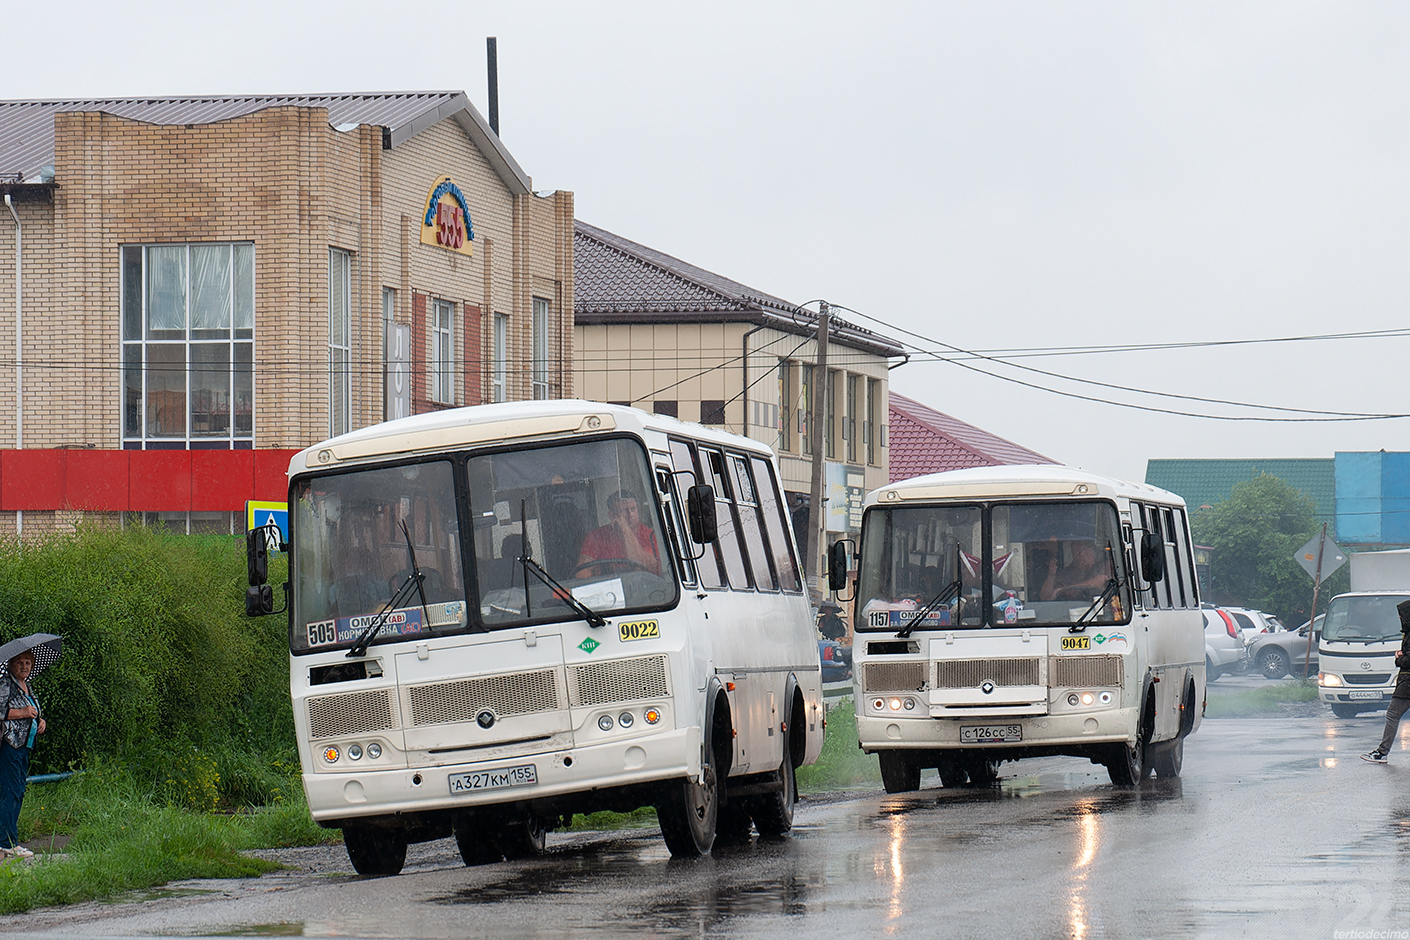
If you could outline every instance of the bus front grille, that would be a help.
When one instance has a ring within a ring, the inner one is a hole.
[[[353,734],[364,734],[394,729],[396,725],[389,690],[383,689],[308,698],[307,703],[311,739],[315,739]]]
[[[976,688],[987,680],[998,686],[1025,686],[1038,685],[1040,681],[1040,661],[1036,658],[999,658],[966,660],[940,661],[936,663],[936,677],[935,688],[940,689],[961,689]]]
[[[1050,687],[1057,688],[1090,687],[1121,687],[1123,683],[1123,657],[1112,655],[1078,656],[1053,657]]]
[[[588,706],[669,696],[665,655],[644,657],[600,662],[570,667],[568,671],[569,698],[573,706]]]
[[[412,727],[473,721],[481,711],[490,710],[499,718],[556,710],[561,707],[555,670],[547,670],[460,680],[412,687],[408,689]]]
[[[884,662],[866,663],[863,674],[863,690],[869,692],[917,691],[923,687],[925,681],[926,663],[922,660],[905,662]]]

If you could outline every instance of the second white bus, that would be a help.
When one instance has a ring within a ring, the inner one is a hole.
[[[983,784],[996,780],[1000,762],[1034,756],[1073,755],[1105,765],[1116,785],[1137,785],[1151,773],[1172,777],[1181,772],[1184,739],[1199,727],[1205,701],[1203,625],[1184,504],[1175,494],[1059,466],[1016,466],[953,471],[897,482],[866,497],[855,600],[854,687],[860,747],[878,754],[887,792],[915,790],[923,768],[937,768],[943,785]]]

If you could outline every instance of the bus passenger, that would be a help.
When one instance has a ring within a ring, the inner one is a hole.
[[[654,530],[640,521],[638,501],[629,491],[623,490],[609,496],[607,500],[608,522],[592,531],[584,538],[578,562],[579,572],[590,570],[596,577],[611,572],[635,567],[655,573],[660,571],[659,551]]]
[[[1072,561],[1059,571],[1058,564],[1058,552],[1056,548],[1049,554],[1047,575],[1039,591],[1040,600],[1086,600],[1102,592],[1111,575],[1108,565],[1102,565],[1092,541],[1080,540],[1071,543]]]

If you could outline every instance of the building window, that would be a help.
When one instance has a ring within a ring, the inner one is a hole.
[[[829,370],[827,374],[827,382],[824,403],[824,418],[825,456],[829,459],[836,459],[836,407],[838,370]]]
[[[800,442],[800,450],[803,455],[811,455],[812,451],[811,428],[811,421],[813,397],[813,381],[814,367],[810,364],[801,364],[801,403],[797,410],[797,426]]]
[[[877,457],[878,419],[880,388],[879,380],[868,378],[867,383],[866,418],[864,424],[863,435],[865,443],[867,464],[874,466],[878,465]]]
[[[674,418],[679,418],[678,407],[678,401],[674,400],[655,400],[652,405],[652,410],[654,414],[668,416]]]
[[[495,402],[505,402],[506,398],[508,318],[505,314],[495,313],[493,317],[493,334],[491,400]]]
[[[122,250],[123,436],[124,448],[248,448],[252,446],[253,387],[254,245],[247,242],[123,246]]]
[[[330,249],[329,284],[329,339],[330,437],[346,433],[351,425],[350,339],[351,331],[351,253],[338,249]]]
[[[700,404],[701,413],[700,423],[704,425],[724,425],[726,400],[702,400]]]
[[[843,435],[845,446],[846,460],[850,463],[855,463],[857,456],[857,437],[856,433],[857,397],[859,376],[849,373],[846,377],[845,406],[843,429]]]
[[[533,300],[532,342],[532,398],[536,400],[548,399],[550,395],[550,305],[549,301],[535,296]]]
[[[793,418],[795,405],[793,383],[794,379],[792,363],[788,359],[780,358],[778,362],[780,414],[779,441],[779,449],[786,452],[793,451]]]
[[[443,404],[455,404],[454,374],[455,364],[453,332],[454,304],[435,299],[432,313],[433,319],[431,335],[431,400]]]

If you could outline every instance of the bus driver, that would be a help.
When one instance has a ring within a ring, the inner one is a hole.
[[[1100,563],[1094,544],[1086,539],[1071,542],[1072,561],[1059,571],[1058,566],[1059,551],[1056,546],[1049,554],[1047,575],[1039,590],[1039,599],[1044,600],[1084,600],[1101,593],[1110,578],[1109,566],[1105,566]]]
[[[584,538],[578,562],[579,572],[590,567],[595,575],[603,575],[605,569],[634,566],[656,573],[660,571],[659,554],[655,532],[640,521],[638,502],[629,491],[623,490],[612,494],[607,499],[608,523],[592,531]]]

